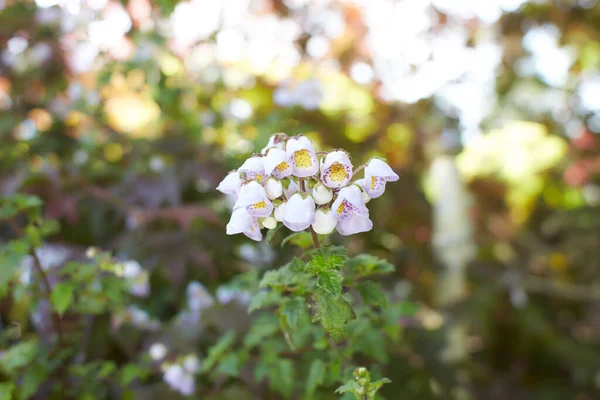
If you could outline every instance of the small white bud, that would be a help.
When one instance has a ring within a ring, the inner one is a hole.
[[[262,222],[262,225],[266,228],[270,230],[276,228],[277,224],[277,220],[274,217],[270,216],[271,217],[264,218]]]
[[[285,211],[285,209],[287,204],[286,201],[275,208],[274,212],[274,216],[277,222],[283,222],[283,218]]]
[[[315,220],[312,226],[313,229],[316,233],[325,235],[331,233],[336,228],[337,222],[332,213],[330,209],[318,209],[315,213]]]
[[[149,348],[149,353],[151,357],[154,361],[158,361],[163,359],[166,355],[167,353],[167,349],[165,345],[161,343],[155,343]]]
[[[330,189],[320,182],[317,182],[313,189],[313,199],[317,205],[321,205],[329,203],[333,197],[333,193],[331,189]]]
[[[268,178],[265,186],[267,195],[270,200],[273,200],[283,195],[283,187],[281,181],[277,179],[273,178]]]

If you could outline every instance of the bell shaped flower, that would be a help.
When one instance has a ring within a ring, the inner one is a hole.
[[[186,396],[192,395],[195,390],[195,384],[193,376],[188,372],[179,364],[173,364],[168,366],[164,372],[163,376],[163,380],[174,390]]]
[[[317,209],[315,213],[315,220],[312,226],[313,229],[316,233],[325,235],[330,233],[334,231],[337,225],[337,221],[334,217],[331,209]]]
[[[277,178],[281,179],[291,175],[293,171],[292,164],[290,158],[283,149],[275,148],[269,149],[264,158],[264,168],[266,176],[271,175]]]
[[[312,176],[318,173],[319,166],[313,143],[310,139],[305,136],[299,135],[288,140],[286,150],[287,157],[291,160],[293,169],[293,175],[302,178]]]
[[[229,195],[235,195],[240,187],[242,182],[240,178],[239,172],[233,171],[228,174],[219,184],[216,189],[222,193]]]
[[[265,186],[265,190],[269,199],[273,200],[283,195],[283,187],[281,181],[277,179],[271,177],[266,180]]]
[[[261,234],[258,218],[251,216],[248,212],[246,208],[239,208],[233,211],[229,222],[226,227],[226,234],[231,235],[242,233],[251,239],[258,241],[262,240],[262,232]]]
[[[265,147],[261,150],[261,154],[267,154],[267,151],[271,148],[275,148],[283,150],[285,148],[285,144],[288,138],[288,136],[284,133],[274,133],[269,139],[269,141]]]
[[[373,158],[367,164],[364,171],[365,176],[362,182],[362,187],[370,198],[376,198],[382,195],[385,189],[386,182],[391,181],[396,181],[400,178],[385,161],[377,158]]]
[[[261,223],[262,223],[262,226],[270,230],[276,228],[277,226],[277,221],[274,216],[269,216],[271,217],[264,218]]]
[[[333,194],[332,190],[320,182],[317,182],[313,188],[312,194],[314,200],[317,205],[321,205],[329,203],[333,198]]]
[[[372,222],[369,218],[369,212],[364,202],[360,188],[355,185],[351,185],[343,188],[339,191],[338,196],[332,207],[334,218],[338,221],[337,225],[337,229],[340,234],[345,236],[371,230],[373,226]]]
[[[253,217],[267,217],[272,214],[273,206],[265,190],[262,185],[255,181],[250,181],[242,186],[238,192],[238,198],[233,208],[235,210],[241,208],[245,208],[248,214]]]
[[[349,183],[352,176],[353,167],[349,157],[346,152],[338,150],[329,153],[321,160],[321,179],[325,185],[331,188],[340,188],[345,186]]]
[[[262,182],[265,176],[264,166],[264,162],[263,157],[253,156],[246,160],[238,170],[239,173],[245,175],[245,181],[255,180],[262,184]]]
[[[315,204],[311,196],[306,194],[296,193],[287,202],[283,218],[283,224],[291,230],[296,232],[305,230],[314,222],[315,214]]]

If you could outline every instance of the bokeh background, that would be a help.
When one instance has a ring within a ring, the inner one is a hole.
[[[384,282],[390,293],[419,307],[414,317],[398,320],[398,342],[385,350],[384,372],[393,382],[381,392],[387,399],[490,399],[591,400],[600,398],[600,143],[600,7],[595,0],[309,0],[0,0],[0,195],[28,192],[44,199],[44,217],[60,221],[61,231],[46,244],[46,260],[57,263],[92,246],[138,262],[150,276],[150,292],[129,308],[162,327],[157,331],[98,339],[97,347],[119,362],[136,359],[159,336],[166,344],[181,345],[168,326],[185,306],[185,290],[190,281],[200,281],[214,295],[242,272],[270,269],[288,260],[293,250],[224,234],[230,205],[214,188],[227,173],[265,145],[271,133],[308,134],[323,150],[342,147],[352,154],[355,167],[375,155],[385,157],[402,178],[369,207],[376,228],[371,232],[333,241],[346,244],[352,253],[367,251],[394,263],[397,272]],[[204,317],[196,348],[206,349],[226,328],[246,329],[244,293],[230,289],[217,296],[218,307]],[[265,398],[264,390],[232,380],[219,381],[209,395],[237,387],[228,398]],[[463,354],[445,363],[439,353],[448,332],[459,328]],[[26,324],[31,318],[6,305],[0,307],[4,326],[16,318]],[[159,377],[139,390],[169,398]]]

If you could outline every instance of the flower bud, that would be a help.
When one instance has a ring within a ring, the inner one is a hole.
[[[330,189],[320,182],[318,182],[313,189],[313,196],[314,200],[317,205],[321,205],[329,203],[333,197],[333,193],[331,189]]]
[[[283,187],[281,181],[278,180],[274,178],[269,178],[266,182],[265,187],[267,195],[270,200],[273,200],[279,197],[283,194]]]
[[[270,216],[271,217],[264,218],[262,221],[262,225],[266,228],[270,230],[275,228],[277,225],[277,221],[274,217]]]
[[[278,222],[282,222],[286,207],[286,201],[275,208],[274,213],[274,217]]]
[[[337,222],[332,213],[330,209],[318,209],[315,213],[315,220],[312,226],[313,229],[316,233],[325,235],[331,233],[336,228]]]

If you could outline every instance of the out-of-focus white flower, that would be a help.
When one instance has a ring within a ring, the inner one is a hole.
[[[191,374],[195,373],[200,367],[200,361],[196,355],[192,354],[187,356],[186,356],[183,361],[183,367],[185,371]]]
[[[315,204],[311,196],[307,195],[303,196],[301,193],[296,193],[291,197],[286,206],[283,218],[283,224],[291,230],[296,232],[301,231],[309,227],[315,221]]]
[[[329,203],[333,198],[333,193],[331,189],[330,189],[321,182],[317,182],[313,188],[312,194],[314,200],[317,205],[321,205]]]
[[[287,203],[286,201],[275,208],[274,212],[274,216],[277,221],[279,222],[283,222],[283,218],[284,216]]]
[[[265,176],[264,165],[264,161],[263,157],[254,156],[246,160],[238,170],[238,172],[245,175],[245,180],[256,180],[261,184]]]
[[[283,195],[283,187],[281,181],[277,179],[272,178],[268,178],[265,185],[265,189],[268,197],[271,201]]]
[[[262,240],[262,232],[261,234],[258,218],[251,216],[245,208],[239,208],[233,211],[229,222],[226,228],[226,234],[231,235],[242,233],[248,237],[256,241]]]
[[[252,298],[252,294],[250,292],[242,290],[232,289],[224,286],[220,286],[217,290],[216,296],[219,303],[224,305],[236,301],[242,304],[248,304]]]
[[[208,292],[204,286],[200,282],[193,281],[188,284],[186,291],[187,298],[188,304],[189,309],[193,311],[200,311],[203,309],[211,307],[214,303],[214,299]]]
[[[186,372],[182,366],[178,364],[172,364],[167,367],[164,373],[163,378],[164,382],[168,384],[172,389],[184,395],[188,396],[193,394],[195,389],[195,384],[194,379],[192,375]]]
[[[149,276],[148,272],[144,270],[138,262],[134,260],[127,260],[122,265],[123,269],[122,272],[122,276],[127,280],[130,285],[130,293],[135,296],[140,297],[147,297],[150,293],[150,289]]]
[[[264,158],[264,167],[266,175],[272,175],[280,179],[284,178],[292,174],[293,169],[290,157],[287,155],[285,150],[277,148],[270,148],[267,152]]]
[[[322,84],[316,79],[304,80],[306,81],[296,82],[289,80],[284,81],[274,93],[274,101],[278,106],[287,107],[300,106],[308,110],[314,110],[318,108],[323,98],[323,91]]]
[[[332,188],[340,188],[347,185],[352,177],[353,168],[349,157],[346,152],[338,150],[328,153],[321,161],[321,178],[324,184]]]
[[[274,148],[282,150],[284,150],[286,141],[287,141],[288,137],[285,133],[275,133],[269,138],[269,142],[267,144],[261,151],[262,154],[267,154],[267,152],[270,148]]]
[[[273,217],[271,215],[270,217],[264,218],[263,222],[262,220],[262,225],[266,228],[270,230],[276,228],[277,224],[277,220]]]
[[[337,227],[338,232],[344,236],[371,230],[373,226],[372,222],[369,218],[369,212],[364,203],[360,188],[355,185],[351,185],[340,190],[337,198],[333,204],[332,209],[335,217],[338,222]]]
[[[235,210],[242,208],[244,208],[251,217],[266,217],[270,216],[273,210],[273,206],[265,190],[262,185],[255,181],[251,181],[242,186],[238,192],[238,198],[233,208]]]
[[[155,361],[159,361],[163,359],[166,355],[168,350],[166,346],[162,343],[153,343],[149,349],[149,353],[151,358]]]
[[[235,195],[240,187],[241,185],[241,180],[238,171],[233,171],[228,174],[219,184],[216,189],[222,193],[230,195],[231,194]]]
[[[312,226],[313,229],[316,233],[325,235],[330,233],[334,231],[337,225],[337,221],[334,217],[331,209],[317,209],[315,213],[315,220]]]
[[[365,177],[362,183],[362,187],[370,198],[376,198],[382,195],[385,190],[386,181],[397,181],[399,177],[384,160],[374,158],[370,160],[365,168]]]
[[[293,170],[293,175],[302,178],[312,176],[318,173],[319,166],[313,143],[308,137],[300,135],[288,140],[286,150],[287,157],[292,160]]]
[[[140,329],[149,330],[157,330],[160,326],[160,322],[154,319],[145,311],[134,305],[127,307],[124,318],[117,318],[117,323],[112,325],[119,325],[123,320],[131,322],[135,326]],[[119,322],[118,320],[122,320]]]

